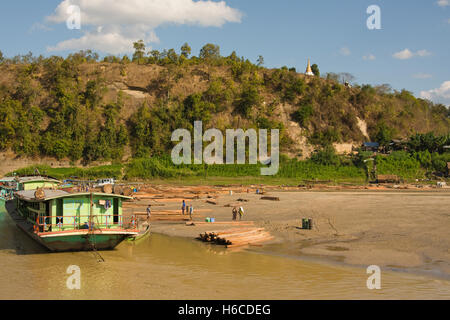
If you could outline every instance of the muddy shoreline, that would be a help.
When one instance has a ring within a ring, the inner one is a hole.
[[[216,221],[231,221],[231,208],[226,205],[243,205],[246,211],[244,221],[254,221],[256,227],[262,227],[275,236],[275,240],[260,247],[249,248],[264,253],[289,256],[297,258],[318,259],[322,261],[366,268],[370,265],[376,265],[389,270],[407,272],[450,280],[450,236],[448,232],[450,225],[450,190],[413,191],[409,190],[351,190],[339,191],[325,190],[300,191],[279,190],[267,191],[265,195],[278,197],[281,201],[269,201],[261,200],[261,195],[251,192],[215,195],[217,205],[212,205],[202,198],[186,200],[197,209],[211,209],[211,213],[194,215],[194,221],[204,221],[206,216],[216,218]],[[175,237],[194,239],[202,232],[229,229],[231,226],[207,225],[190,226],[177,222],[152,222],[152,232]],[[314,223],[313,230],[301,230],[301,218],[312,218]],[[179,209],[181,204],[176,201],[164,204],[164,209]],[[142,200],[137,203],[146,204],[149,200]],[[247,202],[238,202],[240,198]]]

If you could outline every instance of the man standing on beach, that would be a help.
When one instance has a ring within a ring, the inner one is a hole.
[[[148,205],[147,210],[147,218],[148,222],[150,222],[151,216],[151,205]]]
[[[183,200],[182,205],[182,214],[184,215],[185,214],[186,206],[185,200]]]
[[[192,220],[192,216],[194,212],[194,208],[193,205],[190,205],[189,210],[190,219]]]
[[[235,221],[237,220],[237,216],[238,212],[237,207],[233,207],[232,212],[232,220]]]
[[[244,214],[244,210],[242,206],[239,208],[239,215],[241,221]]]

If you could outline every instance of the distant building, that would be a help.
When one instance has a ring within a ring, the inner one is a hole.
[[[362,148],[363,151],[368,151],[377,152],[379,151],[380,145],[378,142],[364,142]]]
[[[310,76],[314,76],[314,72],[313,74],[310,62],[310,59],[308,59],[308,63],[307,68],[305,74],[305,75]]]

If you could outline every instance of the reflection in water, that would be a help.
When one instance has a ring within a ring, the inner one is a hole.
[[[449,281],[432,279],[401,273],[385,272],[382,276],[382,291],[371,291],[366,288],[367,276],[364,269],[319,264],[302,260],[244,251],[240,252],[230,252],[218,247],[210,246],[199,242],[157,235],[153,235],[135,244],[123,242],[115,251],[100,252],[106,261],[100,264],[92,253],[87,252],[50,254],[17,229],[5,211],[0,208],[0,267],[3,273],[0,279],[0,299],[330,299],[335,298],[339,299],[422,298],[450,299],[450,290]],[[81,290],[70,291],[66,286],[66,281],[69,276],[66,271],[70,265],[78,265],[81,269]]]

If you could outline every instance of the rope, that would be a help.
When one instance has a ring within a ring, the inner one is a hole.
[[[94,224],[94,228],[93,229],[91,224],[90,229],[88,235],[87,240],[90,245],[95,257],[97,258],[97,262],[102,263],[100,262],[105,262],[105,260],[102,256],[98,251],[96,246],[95,237],[95,229],[96,224]],[[98,218],[96,215],[95,218],[98,225]],[[101,229],[100,228],[96,228],[100,231],[101,233]],[[91,241],[91,240],[91,235],[93,239],[93,241]]]

